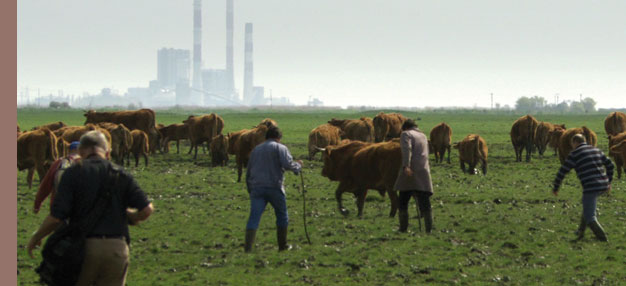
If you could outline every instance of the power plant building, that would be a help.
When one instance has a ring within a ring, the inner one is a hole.
[[[190,51],[188,50],[168,48],[163,48],[158,50],[157,55],[157,80],[161,88],[168,89],[175,89],[176,85],[180,83],[184,83],[189,84],[190,76]]]

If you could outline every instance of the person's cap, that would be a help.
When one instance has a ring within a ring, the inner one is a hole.
[[[78,148],[80,144],[80,142],[78,141],[74,141],[70,144],[69,149],[70,150],[74,150]]]

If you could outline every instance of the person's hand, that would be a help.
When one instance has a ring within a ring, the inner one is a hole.
[[[34,235],[30,240],[27,246],[27,250],[30,257],[33,258],[34,258],[33,252],[34,251],[32,250],[41,245],[41,240],[36,239]]]
[[[404,173],[405,175],[410,177],[413,176],[413,172],[410,167],[405,167],[404,169]]]

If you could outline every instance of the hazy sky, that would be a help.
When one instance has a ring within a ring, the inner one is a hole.
[[[552,103],[557,92],[561,99],[576,100],[581,95],[595,98],[601,107],[626,107],[626,1],[530,0],[419,1],[413,0],[289,0],[235,0],[235,85],[242,94],[244,22],[254,22],[254,84],[272,89],[274,96],[286,96],[298,104],[304,104],[310,95],[320,98],[328,105],[419,106],[489,106],[492,91],[496,102],[513,105],[516,97],[542,95]],[[67,93],[96,92],[103,87],[111,87],[123,93],[129,87],[143,87],[156,77],[156,54],[160,47],[192,49],[192,0],[120,0],[98,1],[72,0],[57,1],[41,0],[19,0],[17,14],[17,88],[30,87],[32,96],[39,87],[44,95],[62,89]],[[203,0],[203,68],[225,68],[225,0]]]

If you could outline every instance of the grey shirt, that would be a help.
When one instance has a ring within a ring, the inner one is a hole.
[[[285,170],[293,171],[297,175],[301,169],[301,165],[293,160],[292,156],[286,146],[271,139],[255,147],[251,153],[247,167],[246,180],[247,186],[249,191],[255,188],[275,188],[280,189],[283,193],[285,192],[283,184]]]

